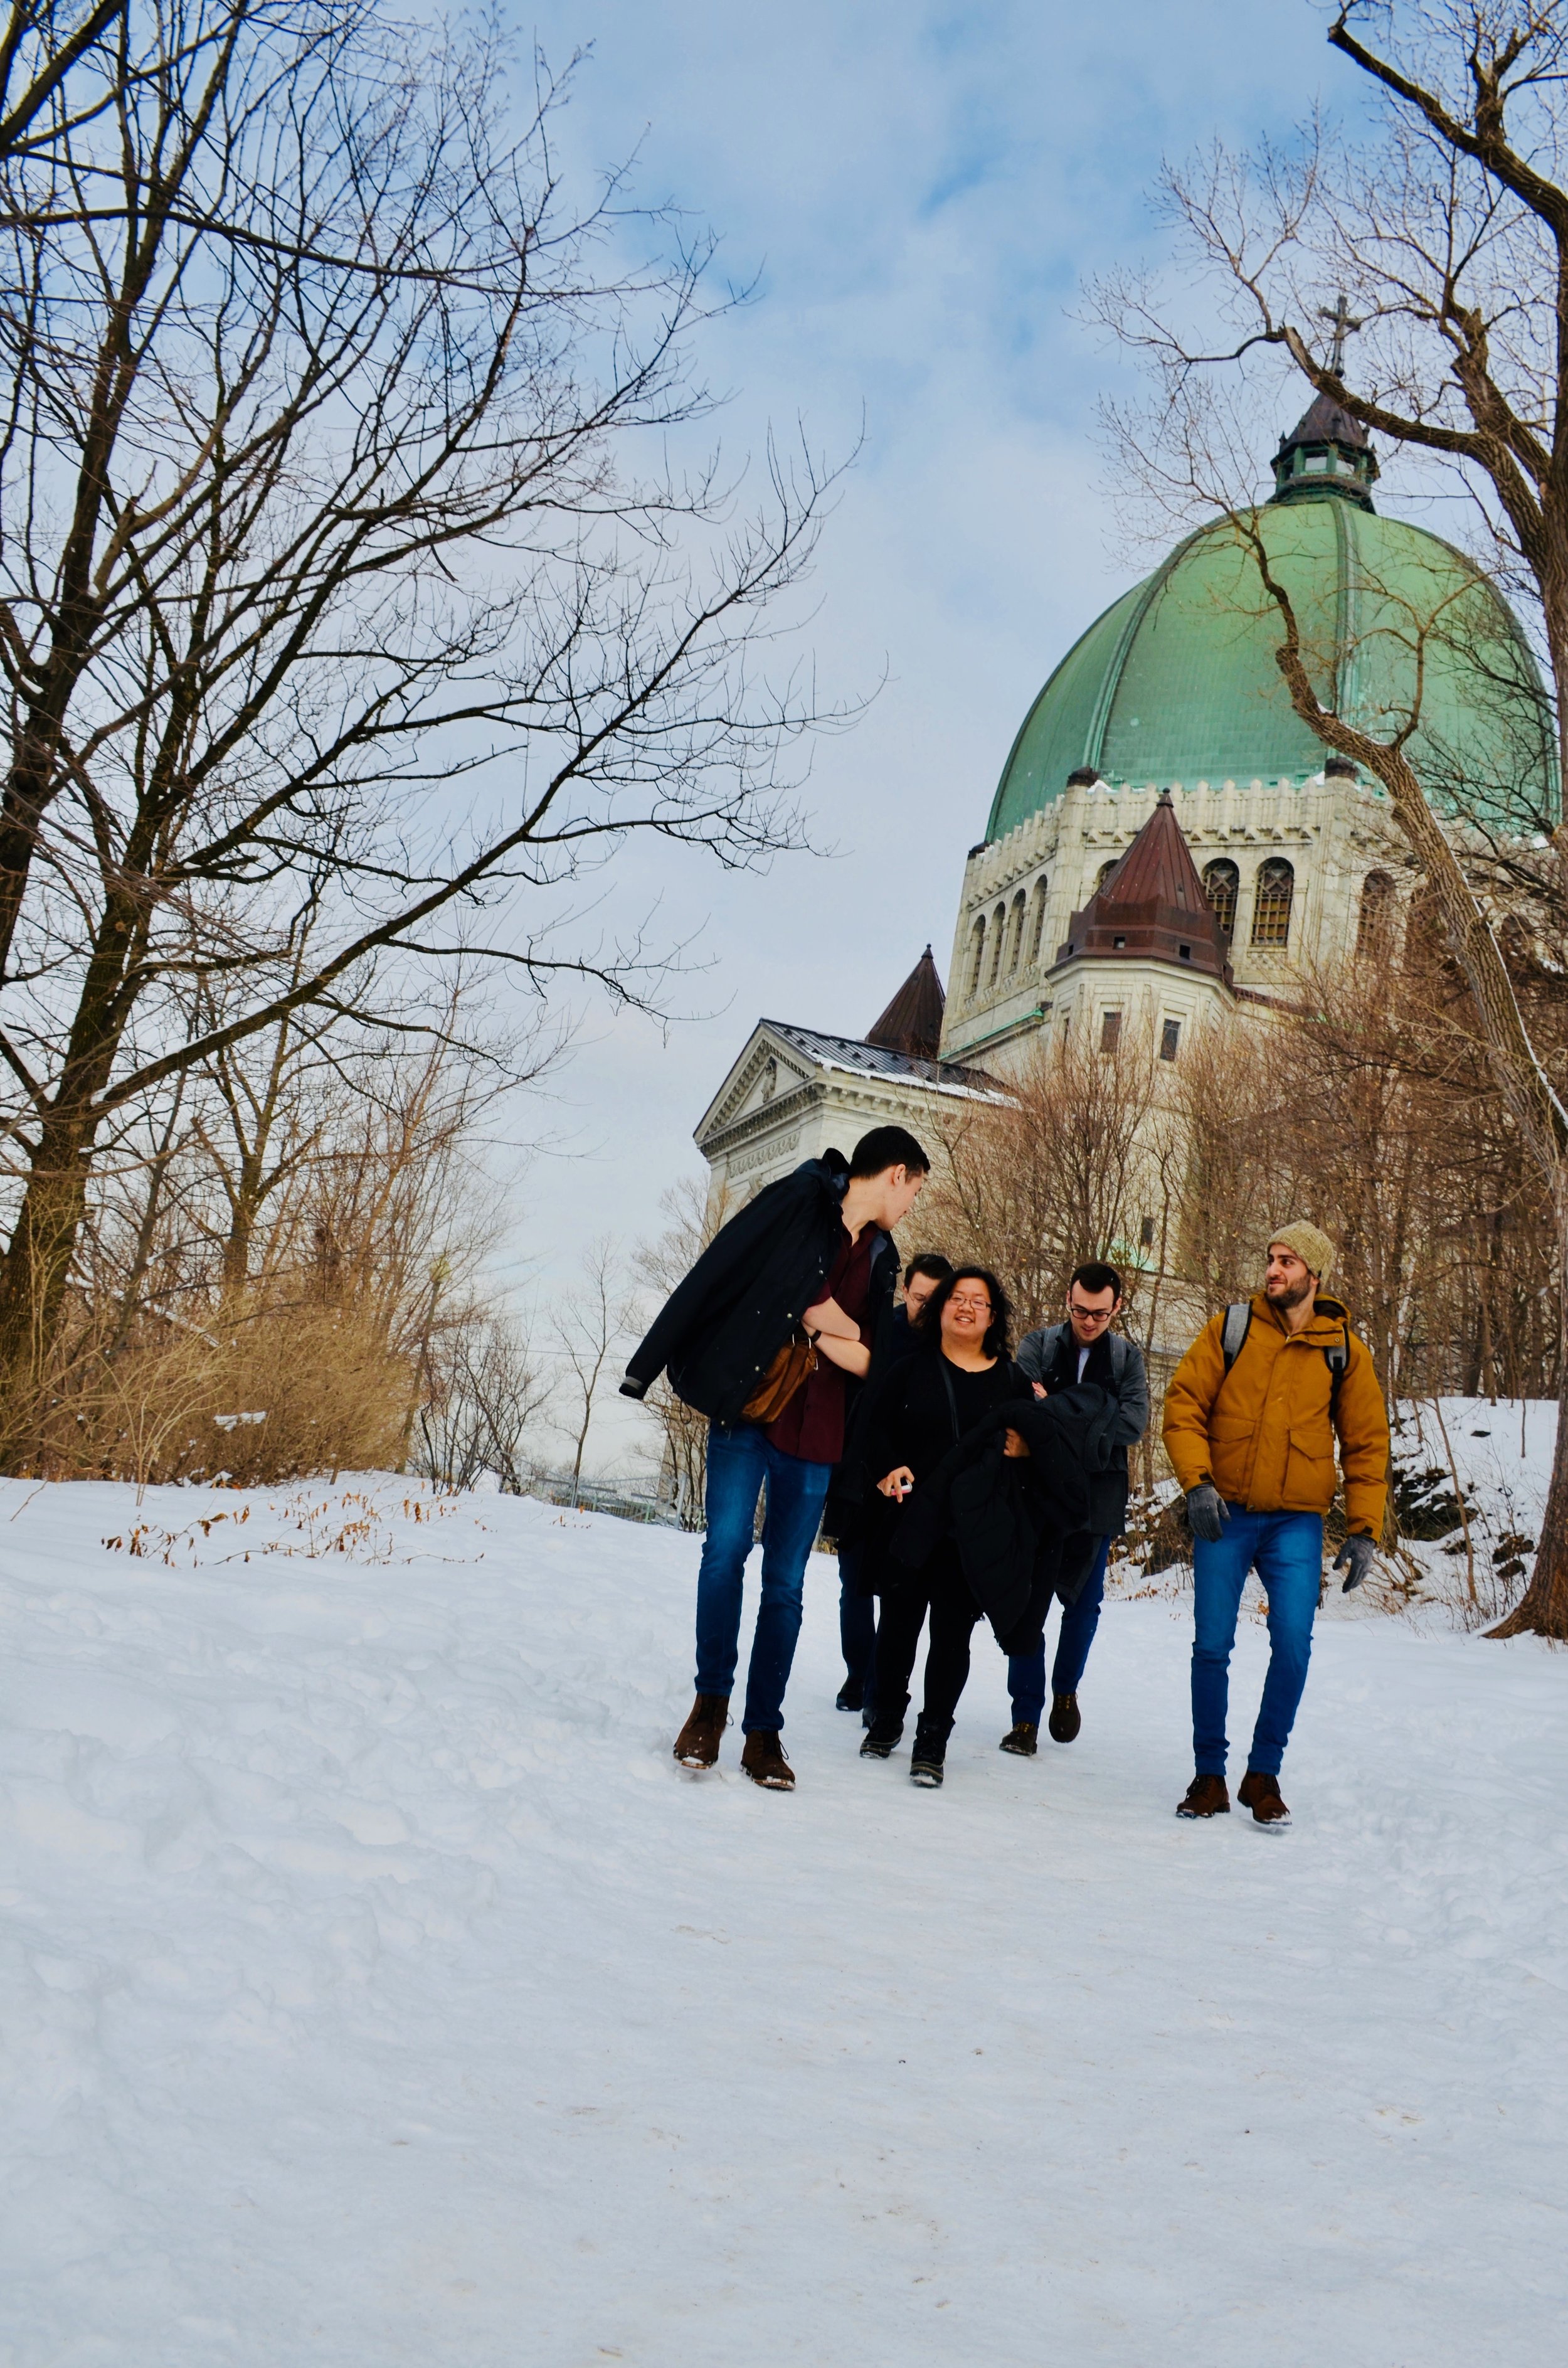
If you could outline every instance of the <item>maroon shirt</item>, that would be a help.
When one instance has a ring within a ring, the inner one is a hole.
[[[845,1431],[846,1373],[824,1355],[819,1345],[817,1367],[764,1434],[778,1451],[813,1463],[836,1463],[842,1458]],[[835,1261],[812,1304],[832,1297],[858,1327],[862,1342],[866,1343],[873,1250],[881,1237],[877,1226],[868,1223],[853,1243],[846,1230]]]

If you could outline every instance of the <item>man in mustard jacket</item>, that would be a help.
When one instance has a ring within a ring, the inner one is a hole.
[[[1228,1812],[1226,1719],[1229,1664],[1245,1577],[1256,1566],[1267,1593],[1271,1656],[1239,1800],[1260,1826],[1278,1830],[1290,1821],[1278,1784],[1282,1758],[1304,1687],[1322,1576],[1323,1524],[1335,1488],[1335,1433],[1344,1473],[1348,1534],[1334,1567],[1348,1567],[1345,1591],[1360,1584],[1371,1564],[1385,1514],[1390,1429],[1370,1353],[1351,1333],[1345,1306],[1321,1291],[1333,1267],[1334,1245],[1315,1225],[1295,1222],[1272,1235],[1264,1292],[1213,1317],[1185,1355],[1167,1388],[1162,1436],[1186,1497],[1194,1540],[1195,1630],[1191,1678],[1196,1775],[1176,1814],[1193,1819]]]

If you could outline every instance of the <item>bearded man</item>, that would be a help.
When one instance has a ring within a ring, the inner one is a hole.
[[[1195,1630],[1191,1685],[1196,1773],[1176,1815],[1201,1819],[1228,1812],[1226,1721],[1229,1666],[1243,1588],[1256,1567],[1267,1593],[1270,1660],[1239,1799],[1259,1827],[1278,1831],[1290,1823],[1278,1782],[1283,1755],[1304,1688],[1322,1579],[1323,1522],[1335,1496],[1335,1438],[1344,1473],[1347,1535],[1334,1567],[1347,1569],[1344,1591],[1359,1587],[1373,1561],[1388,1499],[1389,1430],[1384,1401],[1369,1350],[1351,1332],[1346,1309],[1321,1289],[1333,1267],[1335,1246],[1314,1224],[1298,1221],[1270,1236],[1264,1291],[1214,1315],[1183,1359],[1166,1389],[1164,1443],[1185,1494],[1194,1544]]]

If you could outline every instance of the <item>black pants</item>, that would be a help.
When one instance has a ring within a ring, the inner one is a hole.
[[[877,1727],[902,1719],[923,1623],[929,1613],[929,1638],[924,1679],[924,1716],[949,1729],[971,1668],[971,1634],[981,1615],[964,1578],[955,1548],[938,1548],[924,1569],[905,1573],[883,1594],[877,1637],[876,1673]]]
[[[868,1725],[874,1708],[878,1598],[862,1590],[864,1552],[860,1538],[841,1538],[836,1545],[841,1581],[840,1610],[840,1634],[846,1682],[858,1683],[862,1689],[862,1710]]]

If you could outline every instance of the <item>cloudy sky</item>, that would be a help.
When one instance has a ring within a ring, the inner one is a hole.
[[[729,455],[759,452],[769,422],[838,452],[865,442],[824,541],[802,643],[831,693],[884,686],[858,729],[817,745],[806,797],[829,858],[784,858],[765,877],[723,874],[699,854],[631,851],[615,871],[607,914],[634,918],[657,900],[657,925],[709,965],[676,997],[694,1016],[667,1030],[591,1006],[549,1104],[512,1113],[517,1133],[551,1130],[558,1148],[533,1160],[516,1190],[507,1272],[556,1288],[590,1236],[606,1230],[627,1241],[655,1227],[660,1190],[700,1167],[690,1132],[759,1015],[861,1034],[930,939],[946,979],[964,853],[982,833],[998,772],[1025,710],[1066,645],[1144,565],[1122,543],[1094,410],[1121,366],[1073,315],[1086,275],[1161,253],[1148,195],[1160,163],[1212,135],[1285,134],[1316,95],[1344,112],[1361,104],[1354,78],[1324,45],[1326,12],[1308,0],[1187,0],[1180,9],[1132,0],[940,7],[915,1],[585,0],[536,10],[537,38],[553,64],[591,44],[561,137],[568,171],[583,176],[637,150],[636,193],[650,203],[671,199],[721,236],[722,268],[735,281],[756,280],[756,301],[716,326],[700,354],[706,377],[733,393],[721,427]],[[600,1456],[624,1443],[612,1422]]]

